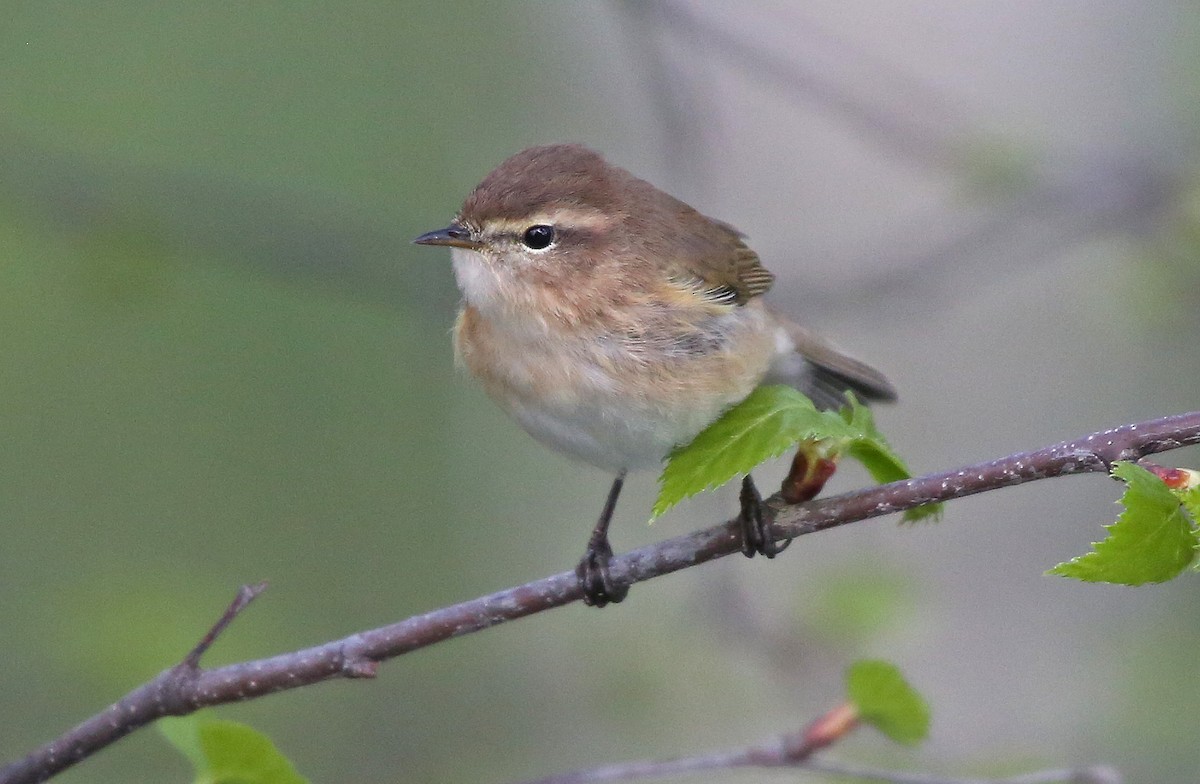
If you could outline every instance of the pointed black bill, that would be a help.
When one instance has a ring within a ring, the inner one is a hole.
[[[445,228],[425,233],[413,240],[413,244],[456,247],[470,249],[478,249],[482,244],[471,237],[470,232],[459,224],[453,223]]]

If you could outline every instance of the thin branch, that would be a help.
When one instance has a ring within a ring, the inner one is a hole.
[[[1108,766],[1092,766],[1070,769],[1046,769],[1006,778],[958,778],[873,768],[810,757],[801,761],[771,760],[768,749],[754,748],[657,761],[638,761],[569,772],[528,781],[520,784],[600,784],[657,779],[691,774],[751,767],[792,767],[837,777],[885,782],[889,784],[1121,784],[1123,779],[1117,770]]]
[[[253,585],[243,585],[224,613],[184,659],[181,665],[193,669],[198,668],[200,659],[217,639],[243,610],[268,587],[267,581],[263,581]]]
[[[846,778],[880,781],[890,784],[1121,784],[1123,778],[1118,770],[1109,766],[1099,765],[1079,768],[1047,769],[999,779],[955,778],[916,773],[890,771],[813,758],[802,764],[805,769]]]
[[[832,709],[799,732],[785,735],[767,744],[707,754],[663,760],[634,761],[566,772],[523,782],[520,784],[600,784],[658,779],[690,774],[746,768],[798,768],[835,776],[880,781],[890,784],[1121,784],[1121,775],[1108,765],[1074,769],[1048,769],[1000,779],[955,778],[863,767],[815,758],[813,754],[841,740],[860,725],[854,705],[846,703]]]
[[[582,596],[573,570],[302,650],[208,670],[188,665],[194,655],[126,695],[121,700],[20,760],[0,770],[0,784],[26,784],[45,780],[135,730],[163,716],[187,714],[208,706],[245,700],[338,677],[373,677],[379,662],[446,640],[580,600]],[[1054,476],[1107,471],[1111,463],[1200,443],[1200,411],[1119,427],[1053,446],[955,470],[788,506],[775,495],[766,502],[773,516],[772,532],[776,541],[916,507]],[[615,581],[627,586],[741,551],[738,521],[731,521],[623,554],[612,561],[609,572]],[[228,612],[217,625],[223,630]]]
[[[835,707],[816,719],[801,731],[782,736],[771,743],[724,752],[660,761],[637,761],[569,772],[537,779],[522,784],[596,784],[600,782],[629,781],[660,778],[690,773],[750,767],[795,767],[802,764],[816,752],[839,741],[859,726],[859,717],[855,706],[847,702]]]

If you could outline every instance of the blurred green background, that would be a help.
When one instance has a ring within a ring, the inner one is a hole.
[[[892,375],[903,402],[880,412],[880,424],[917,471],[946,468],[1197,405],[1200,210],[1192,174],[1197,77],[1196,12],[1171,2],[921,3],[746,4],[386,3],[290,4],[6,3],[0,28],[0,654],[0,761],[18,758],[181,658],[244,582],[268,579],[272,587],[216,645],[207,665],[289,651],[571,567],[580,553],[610,479],[539,448],[453,368],[449,337],[457,297],[446,253],[407,244],[418,233],[445,225],[473,184],[508,154],[535,143],[578,140],[742,229],[779,278],[773,302]],[[1057,480],[955,503],[939,527],[872,522],[807,538],[775,562],[728,560],[635,588],[626,604],[601,613],[574,606],[390,661],[375,681],[330,683],[219,711],[267,732],[312,781],[504,781],[643,756],[675,756],[759,741],[800,725],[839,697],[842,668],[867,655],[895,660],[934,705],[934,739],[919,751],[899,750],[864,731],[832,756],[961,775],[1108,761],[1137,781],[1194,782],[1200,765],[1193,656],[1200,639],[1194,579],[1139,590],[1077,585],[1040,574],[1099,538],[1119,489],[1096,477]],[[61,777],[64,782],[186,781],[187,765],[151,730],[138,733]],[[613,540],[621,550],[729,517],[735,495],[722,490],[646,527],[654,481],[634,478],[618,511]],[[864,481],[848,469],[838,488]]]

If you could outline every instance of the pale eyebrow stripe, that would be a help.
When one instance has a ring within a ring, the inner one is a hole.
[[[506,219],[496,220],[493,225],[500,231],[518,233],[533,225],[540,224],[563,227],[568,229],[603,230],[611,227],[615,220],[614,216],[609,216],[595,210],[587,209],[560,208],[553,210],[547,210],[536,212],[520,220]]]

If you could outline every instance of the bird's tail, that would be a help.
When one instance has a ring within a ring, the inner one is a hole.
[[[807,330],[781,318],[777,318],[780,330],[778,352],[765,383],[783,383],[794,387],[811,398],[819,408],[836,409],[845,403],[845,391],[851,391],[864,401],[892,402],[896,399],[895,389],[883,374],[866,364],[839,352],[821,338]]]

